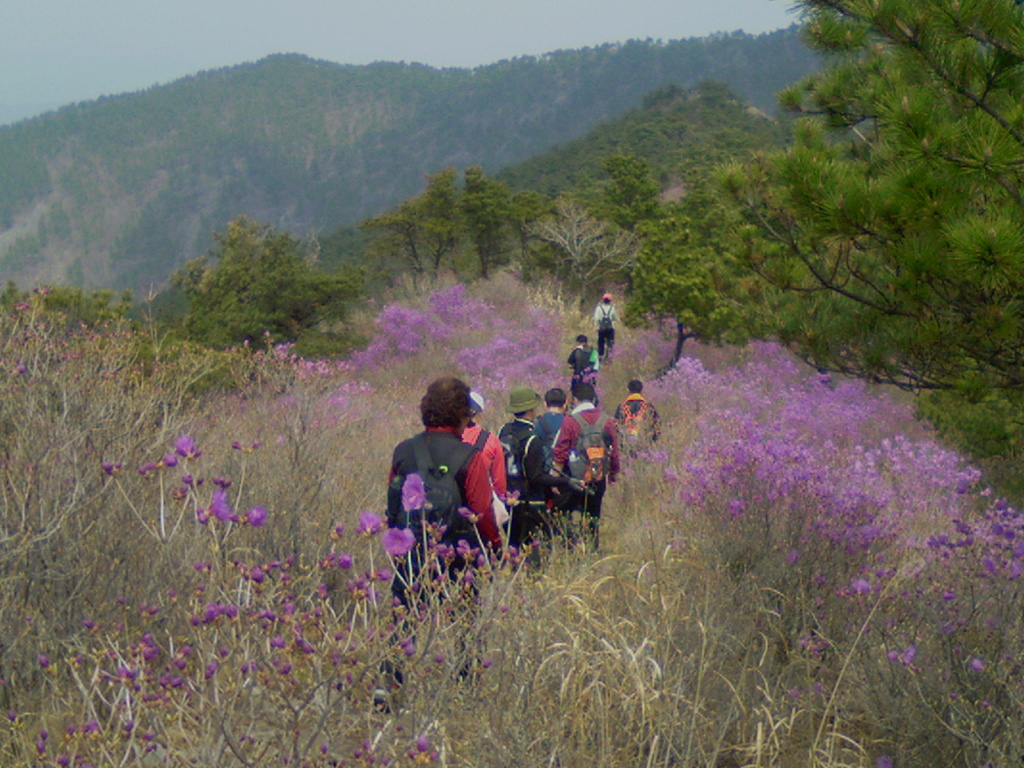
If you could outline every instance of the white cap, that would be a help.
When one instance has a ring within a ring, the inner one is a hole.
[[[471,391],[469,397],[472,410],[476,413],[481,413],[485,408],[485,399],[478,391]]]

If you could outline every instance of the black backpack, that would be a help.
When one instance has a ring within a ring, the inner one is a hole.
[[[488,430],[481,428],[477,438],[474,443],[475,450],[482,452],[490,434]]]
[[[436,463],[432,457],[424,433],[413,438],[413,450],[417,471],[423,482],[425,493],[425,501],[421,509],[406,511],[408,526],[419,533],[425,523],[445,530],[444,539],[450,541],[456,540],[461,536],[471,533],[472,523],[458,512],[465,502],[457,480],[457,474],[476,451],[475,446],[463,443],[453,447],[445,463]]]
[[[569,455],[570,476],[586,483],[599,483],[606,478],[610,470],[611,451],[612,445],[610,435],[603,429],[608,418],[602,413],[595,424],[590,424],[581,413],[576,413],[571,416],[580,425],[580,431],[574,448]]]
[[[597,326],[599,330],[609,330],[613,328],[613,321],[611,317],[611,309],[606,309],[602,307],[601,314]]]
[[[524,464],[526,452],[530,441],[533,437],[533,431],[526,429],[525,423],[521,429],[517,429],[514,422],[504,426],[499,434],[499,438],[504,454],[506,465],[506,477],[508,490],[519,493],[521,497],[525,495],[528,489],[528,481],[526,476]]]
[[[592,370],[593,366],[592,360],[593,348],[585,344],[582,348],[577,348],[573,350],[573,368],[575,376],[580,376],[589,370]]]

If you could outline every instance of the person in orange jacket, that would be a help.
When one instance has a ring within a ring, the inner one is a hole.
[[[614,415],[618,428],[621,441],[625,444],[627,452],[632,456],[641,447],[656,442],[660,435],[660,417],[654,405],[643,394],[643,382],[638,379],[632,379],[627,386],[629,394],[618,406]]]

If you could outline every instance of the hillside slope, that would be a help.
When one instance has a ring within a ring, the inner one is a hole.
[[[527,57],[470,70],[387,63],[349,67],[292,55],[204,73],[142,92],[77,105],[0,129],[0,162],[5,186],[0,205],[0,279],[29,282],[36,279],[92,287],[142,288],[162,284],[176,267],[210,247],[212,234],[241,213],[300,234],[327,231],[356,222],[418,192],[424,175],[445,166],[481,165],[490,173],[584,134],[595,125],[639,106],[644,94],[670,84],[689,85],[711,77],[728,84],[746,101],[771,110],[775,92],[818,66],[794,28],[754,37],[738,33],[662,44],[646,41]]]
[[[598,125],[585,135],[504,169],[495,176],[514,190],[530,189],[554,197],[566,192],[583,190],[606,176],[603,165],[606,158],[618,154],[630,154],[647,160],[666,197],[673,197],[681,192],[682,175],[686,169],[703,168],[744,157],[753,151],[783,147],[789,139],[789,121],[776,119],[742,101],[726,86],[708,80],[689,89],[671,86],[647,95],[641,107]]]

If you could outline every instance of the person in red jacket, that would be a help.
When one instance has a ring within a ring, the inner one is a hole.
[[[498,437],[495,433],[486,430],[476,421],[487,405],[482,394],[473,390],[470,394],[471,410],[471,420],[462,433],[462,440],[466,443],[473,445],[483,456],[488,469],[493,491],[502,502],[506,501],[507,489],[506,462],[502,447]],[[498,520],[499,524],[504,521]]]
[[[402,530],[407,539],[402,548],[385,544],[388,553],[396,558],[391,590],[396,611],[395,636],[415,632],[415,625],[408,620],[410,603],[416,602],[427,569],[442,569],[454,583],[489,550],[500,558],[502,551],[502,542],[492,507],[492,493],[487,464],[481,452],[460,439],[472,416],[469,386],[457,378],[447,376],[431,383],[419,405],[424,431],[399,443],[394,450],[388,480],[387,503],[387,523],[389,528]],[[404,677],[400,664],[387,659],[381,666],[382,684],[373,691],[373,706],[380,712],[390,711],[390,695],[403,685]]]
[[[406,509],[411,493],[406,483],[410,475],[416,474],[423,478],[428,468],[421,466],[420,451],[424,445],[427,450],[426,458],[436,466],[454,472],[459,495],[456,503],[469,510],[469,516],[455,515],[445,527],[439,542],[455,547],[463,539],[471,546],[482,541],[496,554],[500,554],[502,545],[500,534],[493,512],[491,484],[487,464],[482,453],[462,441],[461,436],[471,417],[470,389],[465,383],[453,377],[439,379],[430,384],[420,404],[421,420],[426,430],[400,443],[394,450],[389,477],[387,504],[387,520],[389,527],[414,528],[423,522],[409,518],[418,514],[416,510]],[[406,560],[411,573],[397,574],[393,592],[398,601],[405,602],[405,583],[412,583],[425,554],[416,550]],[[467,565],[460,556],[451,561],[450,571],[463,570]]]
[[[595,550],[599,547],[599,522],[601,514],[603,498],[608,484],[616,483],[620,470],[620,461],[618,437],[614,419],[600,411],[595,405],[596,395],[594,388],[589,384],[578,384],[573,392],[573,408],[563,421],[553,454],[553,472],[564,475],[571,474],[570,468],[571,460],[577,449],[577,441],[582,431],[578,418],[591,425],[602,424],[608,453],[607,474],[596,481],[584,482],[582,478],[573,478],[569,498],[559,504],[567,512],[580,511]]]

